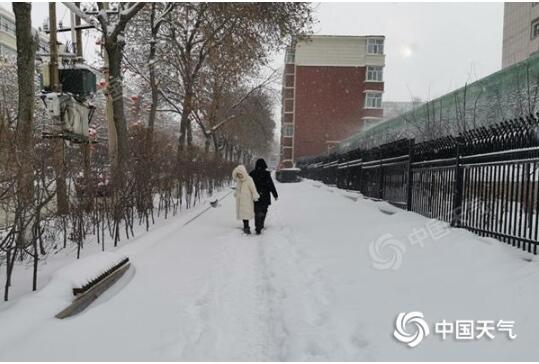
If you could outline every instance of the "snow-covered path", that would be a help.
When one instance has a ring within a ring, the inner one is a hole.
[[[0,360],[395,360],[501,360],[538,359],[539,347],[536,343],[539,330],[539,264],[532,256],[493,240],[476,237],[469,232],[454,229],[440,238],[428,237],[415,245],[406,243],[410,234],[429,223],[423,217],[310,181],[295,184],[277,184],[281,198],[270,209],[266,229],[261,236],[244,236],[233,218],[233,197],[226,198],[219,208],[210,210],[187,226],[182,225],[197,212],[176,217],[142,235],[118,251],[130,257],[133,267],[117,285],[80,315],[62,321],[51,317],[63,307],[47,296],[47,286],[36,294],[25,296],[0,313]],[[421,311],[430,322],[442,320],[515,320],[516,340],[509,340],[501,335],[492,340],[457,341],[432,335],[413,350],[393,338],[394,322],[398,312]],[[369,248],[370,243],[384,236],[400,241],[405,247],[399,269],[380,270],[374,267]]]

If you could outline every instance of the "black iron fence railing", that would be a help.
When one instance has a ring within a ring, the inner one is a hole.
[[[341,188],[359,191],[368,197],[387,201],[399,207],[450,223],[452,226],[465,228],[479,235],[495,238],[537,255],[539,240],[539,120],[537,116],[531,115],[525,118],[503,122],[491,127],[482,127],[468,131],[456,137],[451,136],[416,144],[413,139],[404,139],[368,150],[356,150],[342,154],[335,154],[302,160],[297,163],[303,177],[321,181]]]

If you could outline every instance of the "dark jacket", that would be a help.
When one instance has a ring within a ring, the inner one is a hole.
[[[255,184],[257,190],[260,196],[259,200],[254,204],[269,206],[267,205],[271,205],[271,201],[270,192],[275,199],[277,199],[278,195],[274,184],[269,171],[267,171],[267,165],[264,159],[258,159],[256,163],[256,167],[250,174]]]

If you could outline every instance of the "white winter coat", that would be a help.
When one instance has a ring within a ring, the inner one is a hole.
[[[260,197],[257,191],[253,180],[249,175],[246,169],[243,165],[239,165],[233,170],[232,174],[233,178],[236,183],[235,195],[236,199],[236,216],[238,220],[248,220],[254,218],[254,201],[257,201]]]

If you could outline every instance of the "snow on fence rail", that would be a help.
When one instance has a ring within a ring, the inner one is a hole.
[[[314,179],[346,189],[357,190],[371,198],[382,199],[402,208],[419,213],[425,216],[450,222],[452,226],[465,228],[483,236],[493,237],[537,255],[539,240],[539,115],[530,115],[525,118],[507,121],[488,127],[482,127],[468,131],[457,136],[449,136],[416,144],[413,139],[402,139],[367,150],[360,149],[302,160],[298,164],[301,168],[303,177]]]

